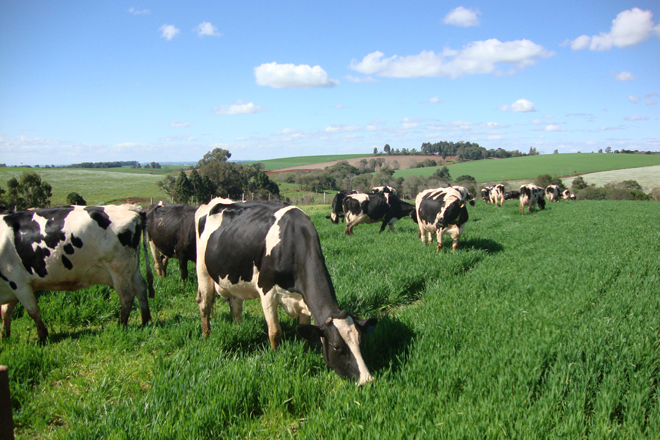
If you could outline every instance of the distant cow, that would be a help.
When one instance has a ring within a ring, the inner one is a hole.
[[[504,196],[505,188],[503,184],[498,184],[490,188],[489,195],[489,201],[497,206],[502,206],[505,200]]]
[[[373,194],[378,193],[389,193],[396,194],[397,192],[395,188],[390,186],[376,186],[371,189],[371,193]]]
[[[558,202],[560,201],[560,190],[559,186],[555,184],[552,184],[547,186],[545,190],[545,194],[549,202],[555,201]]]
[[[567,189],[565,189],[562,193],[562,199],[567,200],[576,200],[576,198],[575,194],[571,194],[571,192]]]
[[[463,229],[464,224],[468,221],[469,216],[465,204],[465,200],[460,192],[453,188],[439,188],[424,190],[417,195],[415,205],[419,229],[419,235],[423,243],[426,243],[428,233],[428,242],[432,243],[432,234],[435,233],[437,242],[436,253],[442,246],[442,237],[446,232],[452,239],[452,251],[455,251],[458,245],[458,241]]]
[[[491,187],[483,187],[480,192],[481,194],[482,200],[486,202],[486,203],[490,203],[490,190],[493,188]]]
[[[162,277],[166,277],[168,258],[175,258],[179,259],[179,265],[182,283],[188,278],[188,261],[196,261],[196,246],[194,217],[197,207],[181,204],[170,204],[166,205],[158,204],[149,206],[147,210],[147,219],[149,243],[154,261],[154,266],[157,274]]]
[[[332,207],[332,211],[330,215],[326,216],[327,219],[331,219],[333,224],[338,224],[339,222],[344,220],[343,203],[346,196],[352,194],[357,194],[358,192],[354,190],[343,190],[338,192],[333,199],[331,206]]]
[[[353,235],[353,228],[360,223],[368,223],[382,222],[380,233],[384,230],[386,225],[389,225],[391,231],[394,231],[394,223],[398,220],[404,217],[409,216],[415,220],[414,213],[414,205],[401,200],[395,195],[391,193],[386,193],[382,194],[355,194],[346,196],[343,205],[343,209],[346,219],[345,235]]]
[[[196,212],[198,297],[203,331],[207,337],[210,331],[210,320],[215,292],[229,300],[232,315],[240,321],[243,300],[260,298],[268,328],[268,334],[272,348],[276,349],[281,339],[281,329],[278,319],[278,304],[291,318],[299,317],[298,333],[310,341],[321,341],[324,360],[339,376],[357,379],[360,385],[374,380],[363,359],[360,347],[363,334],[374,330],[376,319],[359,320],[338,307],[335,291],[325,262],[317,232],[310,218],[297,207],[278,202],[241,202],[215,198],[207,205],[202,205]],[[310,324],[310,316],[314,318],[315,325]]]
[[[72,206],[31,211],[20,211],[0,216],[0,300],[5,337],[10,337],[12,317],[15,305],[19,300],[36,324],[39,341],[47,339],[48,332],[42,320],[34,291],[39,290],[73,291],[99,284],[115,287],[121,302],[120,324],[127,324],[134,299],[137,295],[144,325],[151,319],[147,296],[147,288],[153,298],[153,280],[149,264],[147,259],[147,286],[140,272],[139,257],[139,245],[142,234],[144,255],[148,260],[146,238],[146,215],[139,206],[124,205],[120,206]]]
[[[524,216],[524,209],[526,205],[528,208],[528,212],[531,213],[532,208],[538,206],[541,210],[545,208],[545,203],[544,196],[545,192],[543,188],[538,186],[534,184],[528,184],[520,186],[520,211]]]
[[[510,192],[506,192],[504,196],[505,200],[509,200],[518,199],[520,198],[520,192],[518,191],[508,191]]]

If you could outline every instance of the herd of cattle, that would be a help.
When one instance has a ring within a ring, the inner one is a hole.
[[[240,321],[244,299],[260,299],[272,348],[276,349],[282,339],[277,310],[280,305],[290,317],[299,319],[296,331],[314,347],[319,347],[328,366],[340,376],[352,378],[360,384],[374,381],[361,354],[362,336],[375,330],[376,319],[359,320],[348,311],[340,310],[315,227],[309,217],[297,207],[279,202],[238,202],[217,197],[208,204],[197,207],[185,205],[152,205],[145,210],[135,205],[85,207],[75,206],[0,213],[0,301],[4,337],[10,337],[13,310],[19,301],[36,324],[38,338],[43,343],[48,335],[34,294],[36,290],[72,291],[99,284],[115,287],[121,303],[120,323],[126,325],[136,296],[139,304],[143,326],[151,320],[148,298],[154,296],[152,271],[148,263],[147,240],[151,249],[156,274],[166,276],[168,259],[178,258],[182,284],[188,276],[187,262],[195,261],[198,285],[197,300],[201,317],[203,333],[208,337],[214,299],[219,295],[226,299],[235,320]],[[450,235],[454,252],[468,216],[466,202],[474,206],[474,200],[465,188],[458,186],[425,190],[418,194],[414,205],[399,199],[392,187],[375,187],[370,194],[342,191],[336,193],[329,218],[335,223],[346,220],[345,235],[352,235],[356,224],[381,222],[381,231],[403,217],[409,216],[419,225],[419,236],[424,244],[436,233],[437,251],[442,247],[442,234]],[[545,189],[529,183],[515,192],[505,193],[502,185],[483,188],[482,199],[501,207],[505,200],[519,198],[521,213],[534,207],[544,208],[546,199],[560,201],[559,188],[554,184]],[[140,271],[140,240],[146,263],[146,283]],[[571,199],[570,193],[564,192],[560,198]]]

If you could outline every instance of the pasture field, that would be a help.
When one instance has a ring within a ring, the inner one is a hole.
[[[369,156],[376,157],[367,153],[363,154],[355,154],[333,155],[303,156],[273,159],[246,162],[247,164],[258,163],[262,163],[264,166],[264,170],[269,171],[283,168],[333,161],[337,161],[354,158],[371,157]]]
[[[333,225],[323,217],[330,211],[328,206],[305,207],[315,223],[341,306],[361,317],[379,317],[376,332],[365,337],[364,359],[377,380],[361,389],[327,370],[320,354],[304,350],[304,341],[295,335],[295,322],[281,313],[285,341],[276,353],[270,349],[260,303],[246,301],[243,323],[234,323],[223,300],[216,303],[210,338],[203,339],[193,280],[181,292],[175,263],[168,278],[156,280],[156,297],[150,301],[154,323],[140,328],[138,309],[134,310],[127,328],[118,328],[119,301],[113,289],[96,287],[76,292],[51,292],[40,295],[41,313],[50,332],[49,343],[39,346],[33,321],[18,306],[11,339],[0,340],[0,364],[8,365],[17,438],[91,439],[96,438],[128,439],[305,438],[316,439],[547,438],[660,438],[660,300],[660,223],[655,202],[586,201],[551,203],[546,210],[522,216],[514,202],[499,208],[479,202],[472,208],[458,251],[452,255],[448,239],[439,254],[419,241],[416,225],[407,218],[396,223],[397,232],[377,234],[378,225],[358,225],[353,237],[343,237],[343,225]]]
[[[558,154],[530,156],[502,159],[492,159],[466,162],[447,166],[453,178],[463,175],[470,175],[480,182],[528,179],[533,179],[542,174],[548,174],[556,176],[568,176],[603,171],[660,165],[660,155],[631,154],[579,153],[572,154]],[[410,175],[429,176],[433,174],[438,167],[420,168],[399,170],[395,172],[394,177],[406,177]]]

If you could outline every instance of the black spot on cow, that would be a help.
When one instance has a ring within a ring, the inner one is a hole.
[[[202,234],[203,234],[207,217],[206,215],[202,217],[201,217],[198,222],[198,232],[200,238]]]
[[[63,254],[62,258],[62,262],[65,267],[69,270],[72,270],[73,266],[72,262],[65,256]]]
[[[65,241],[66,238],[63,229],[65,220],[68,215],[73,210],[72,206],[67,208],[45,209],[40,209],[36,211],[36,214],[47,219],[45,230],[46,235],[45,235],[44,240],[47,246],[52,249],[56,248],[60,241]]]
[[[71,235],[71,243],[74,247],[78,248],[82,248],[83,244],[83,241],[79,238],[74,236],[73,232]]]
[[[31,274],[35,273],[41,277],[45,277],[47,274],[45,258],[51,254],[47,247],[34,246],[43,241],[45,237],[41,234],[41,229],[39,223],[34,220],[35,211],[20,211],[6,215],[2,218],[14,234],[14,243],[16,251],[19,256],[24,267]]]
[[[111,221],[108,215],[105,211],[103,207],[92,206],[88,206],[83,209],[88,212],[91,218],[103,229],[106,230],[111,223]]]
[[[117,235],[120,242],[123,246],[129,247],[131,246],[133,241],[132,238],[132,232],[131,230],[127,230],[122,232],[121,232]]]
[[[13,291],[17,289],[17,284],[12,281],[11,281],[5,276],[0,271],[0,278],[9,283],[9,284]]]
[[[63,249],[66,254],[71,255],[74,253],[74,249],[71,243],[69,243],[65,245],[64,244]]]

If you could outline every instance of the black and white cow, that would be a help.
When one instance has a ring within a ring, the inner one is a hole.
[[[436,252],[442,247],[442,238],[443,234],[448,234],[452,239],[452,252],[456,250],[458,246],[458,240],[469,217],[465,203],[466,202],[461,193],[454,188],[449,187],[447,188],[428,189],[419,193],[416,198],[415,206],[419,229],[419,235],[423,243],[427,243],[427,233],[428,235],[428,243],[432,243],[432,233],[436,234],[437,243]]]
[[[355,378],[360,385],[374,380],[363,359],[360,347],[363,334],[373,331],[376,324],[376,319],[359,320],[338,307],[334,288],[322,252],[317,232],[309,217],[297,207],[278,202],[235,202],[228,199],[216,198],[207,205],[201,205],[196,214],[198,295],[197,300],[200,309],[203,331],[208,337],[214,296],[216,292],[229,300],[232,315],[239,321],[244,300],[260,298],[267,324],[271,346],[275,350],[282,339],[277,310],[279,304],[291,318],[299,317],[298,334],[310,341],[321,341],[324,360],[339,376]],[[315,325],[310,324],[310,317],[314,318]]]
[[[148,259],[146,239],[146,215],[139,206],[123,205],[119,206],[73,206],[16,212],[0,216],[0,297],[4,334],[8,337],[11,332],[11,321],[15,305],[19,301],[36,323],[39,340],[44,341],[49,333],[42,321],[34,290],[72,291],[99,284],[115,287],[121,302],[120,324],[127,324],[134,299],[137,295],[144,325],[151,319],[146,290],[153,298],[153,279],[147,259],[147,286],[140,272],[139,257],[139,245],[142,234],[144,255]]]
[[[528,208],[528,212],[531,213],[532,208],[538,206],[542,211],[545,207],[545,202],[544,198],[545,192],[543,188],[538,186],[534,184],[528,184],[520,186],[520,211],[524,216],[524,209],[526,205]]]
[[[346,221],[345,235],[353,235],[353,228],[360,223],[370,224],[368,223],[382,222],[380,231],[381,233],[388,224],[391,231],[394,231],[394,223],[398,220],[409,215],[415,222],[414,209],[414,205],[401,200],[395,195],[391,193],[375,194],[355,194],[346,196],[343,205],[343,209]]]
[[[553,202],[554,201],[559,202],[561,198],[560,197],[560,190],[559,186],[555,184],[552,184],[547,186],[545,190],[545,194],[549,202]]]
[[[390,186],[376,186],[371,189],[371,193],[373,194],[380,193],[389,193],[396,194],[397,192],[395,188]]]
[[[490,190],[493,188],[489,186],[481,189],[480,193],[481,193],[482,200],[486,202],[486,203],[490,203]]]
[[[506,192],[504,196],[505,200],[510,200],[519,199],[520,197],[520,192],[518,191],[508,191],[510,192]]]
[[[326,218],[331,220],[333,224],[338,224],[339,222],[344,220],[343,203],[346,196],[352,194],[357,194],[358,192],[354,190],[343,190],[338,192],[333,199],[331,206],[332,207],[332,211],[330,215],[326,216]]]
[[[498,184],[490,188],[489,193],[489,197],[490,203],[494,204],[497,206],[503,206],[505,199],[504,195],[505,191],[505,187],[501,184]]]
[[[571,190],[565,189],[562,193],[562,199],[567,200],[576,200],[576,196],[569,191]]]
[[[167,266],[169,258],[178,258],[182,283],[188,278],[188,261],[196,261],[195,213],[197,208],[189,205],[179,204],[162,205],[161,203],[147,207],[147,219],[149,243],[154,261],[154,266],[157,274],[162,277],[166,277]]]
[[[451,187],[460,192],[462,199],[466,201],[472,206],[476,205],[475,204],[475,201],[473,196],[470,195],[468,189],[462,186],[453,186]]]

